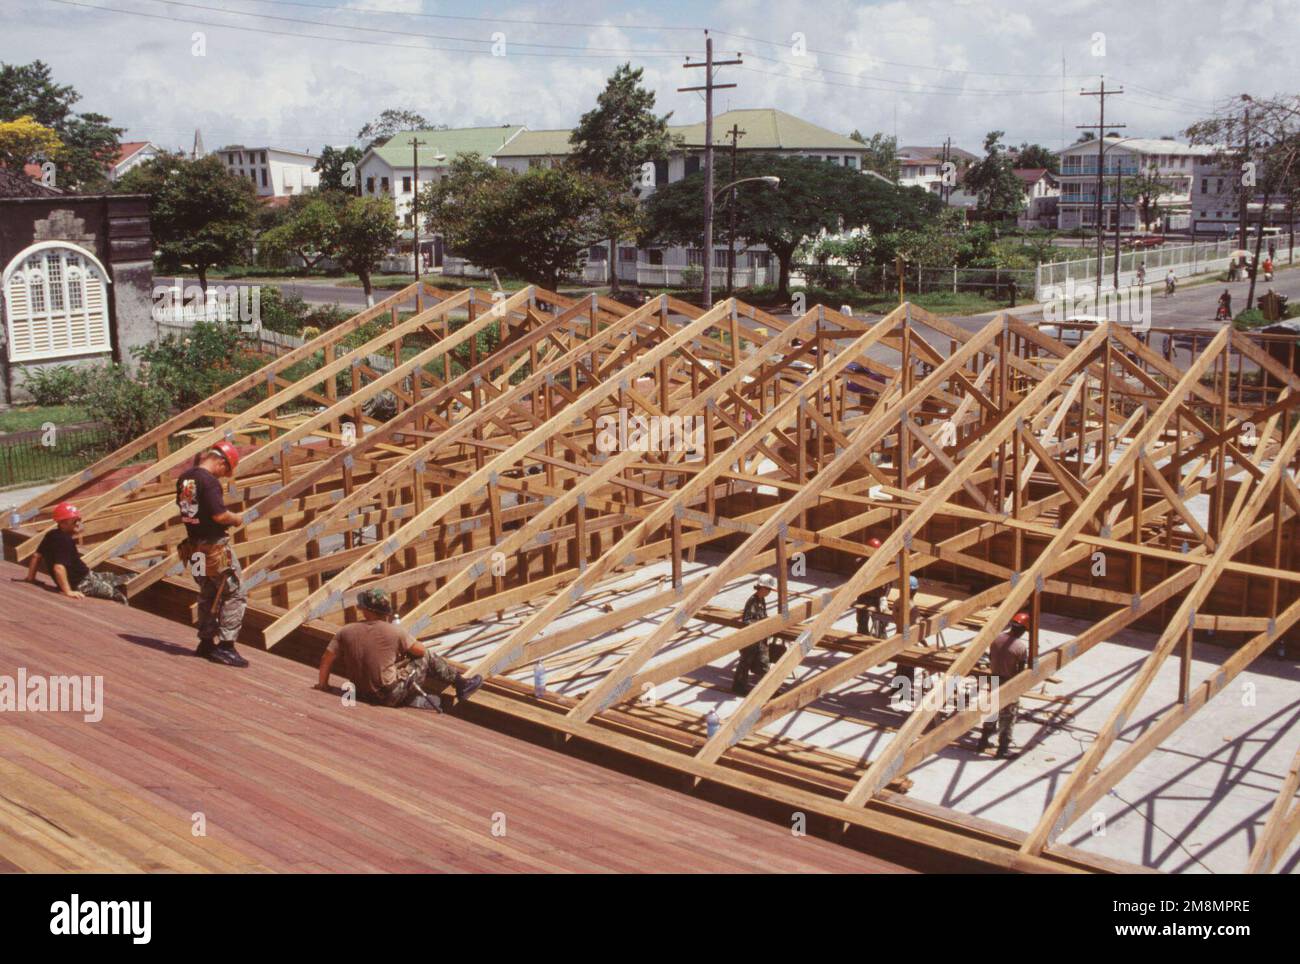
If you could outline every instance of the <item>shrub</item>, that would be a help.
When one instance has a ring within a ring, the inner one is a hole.
[[[71,365],[47,367],[31,369],[24,366],[22,370],[24,377],[23,387],[32,395],[36,404],[40,406],[64,405],[79,398],[84,394],[84,374]]]
[[[703,283],[703,270],[702,266],[696,265],[687,265],[681,272],[682,285],[687,289],[694,289],[701,288]]]
[[[86,371],[84,404],[92,417],[105,423],[108,429],[110,447],[114,449],[126,444],[166,420],[172,407],[167,389],[151,380],[147,375],[140,379],[132,379],[120,365],[111,364]]]
[[[237,326],[229,323],[199,321],[185,336],[169,335],[151,345],[133,349],[133,353],[148,367],[148,382],[167,391],[174,403],[183,408],[195,404],[261,366],[263,360],[248,349]]]

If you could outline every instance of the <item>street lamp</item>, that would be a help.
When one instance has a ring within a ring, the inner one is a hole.
[[[749,182],[765,182],[775,189],[780,186],[780,177],[768,175],[742,178],[731,182],[716,190],[711,198],[710,217],[713,209],[722,193],[733,189],[738,185]],[[734,262],[735,209],[734,202],[729,212],[728,265],[727,288],[729,295],[732,290]],[[703,305],[706,309],[712,305],[712,250],[705,250]],[[712,238],[711,223],[706,225],[706,238]]]

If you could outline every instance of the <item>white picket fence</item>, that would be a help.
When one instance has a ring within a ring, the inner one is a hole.
[[[1241,250],[1239,238],[1225,240],[1182,244],[1168,244],[1148,249],[1119,252],[1119,284],[1121,288],[1136,283],[1138,266],[1144,265],[1146,284],[1160,283],[1171,269],[1177,278],[1182,278],[1226,271],[1235,251]],[[1059,289],[1069,281],[1079,284],[1095,284],[1098,259],[1095,254],[1084,258],[1037,265],[1035,299],[1042,300],[1050,295],[1045,289],[1052,287]],[[1101,291],[1112,290],[1115,274],[1115,256],[1113,248],[1102,257]],[[1275,239],[1278,263],[1292,263],[1293,254],[1280,239]],[[1260,254],[1266,253],[1270,241],[1266,238]],[[1254,240],[1245,249],[1254,254]]]

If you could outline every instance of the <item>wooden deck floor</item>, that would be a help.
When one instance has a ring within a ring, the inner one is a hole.
[[[286,659],[244,648],[252,667],[237,671],[194,658],[189,629],[156,616],[98,600],[76,602],[16,581],[21,568],[0,562],[0,674],[103,676],[103,720],[88,724],[79,713],[0,712],[0,871],[286,871],[717,872],[782,871],[897,872],[897,866],[812,837],[793,838],[788,829],[511,738],[449,715],[354,706],[312,689],[312,672]],[[193,835],[195,813],[206,821],[206,836]]]

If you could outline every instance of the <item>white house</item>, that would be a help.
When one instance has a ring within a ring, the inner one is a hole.
[[[161,154],[161,150],[150,142],[124,142],[120,144],[117,152],[109,164],[107,177],[111,181],[116,181],[128,171]]]
[[[733,125],[742,132],[737,139],[737,152],[809,157],[861,171],[867,145],[782,111],[768,108],[731,110],[714,116],[713,139],[717,187],[725,186]],[[703,266],[705,254],[701,248],[663,247],[640,249],[627,241],[617,246],[617,270],[620,280],[652,286],[681,284],[684,269]],[[571,153],[568,130],[524,131],[494,154],[497,165],[517,172],[554,165]],[[640,197],[649,197],[657,185],[676,182],[701,170],[705,147],[705,125],[701,123],[669,126],[669,131],[679,143],[666,160],[654,163],[650,183],[642,185]],[[763,245],[748,246],[738,238],[734,280],[739,287],[775,281],[777,264]],[[713,259],[716,286],[724,283],[728,260],[724,198],[716,211]],[[607,244],[592,247],[584,277],[589,281],[603,282],[609,279]],[[744,190],[772,190],[765,185],[749,184]]]
[[[214,152],[229,171],[237,176],[250,178],[259,197],[288,197],[319,186],[321,176],[313,169],[318,160],[317,155],[284,149],[231,145]]]
[[[1057,207],[1061,191],[1059,179],[1048,168],[1015,168],[1014,173],[1020,180],[1025,191],[1026,205],[1017,222],[1023,227],[1054,227],[1058,213]]]

